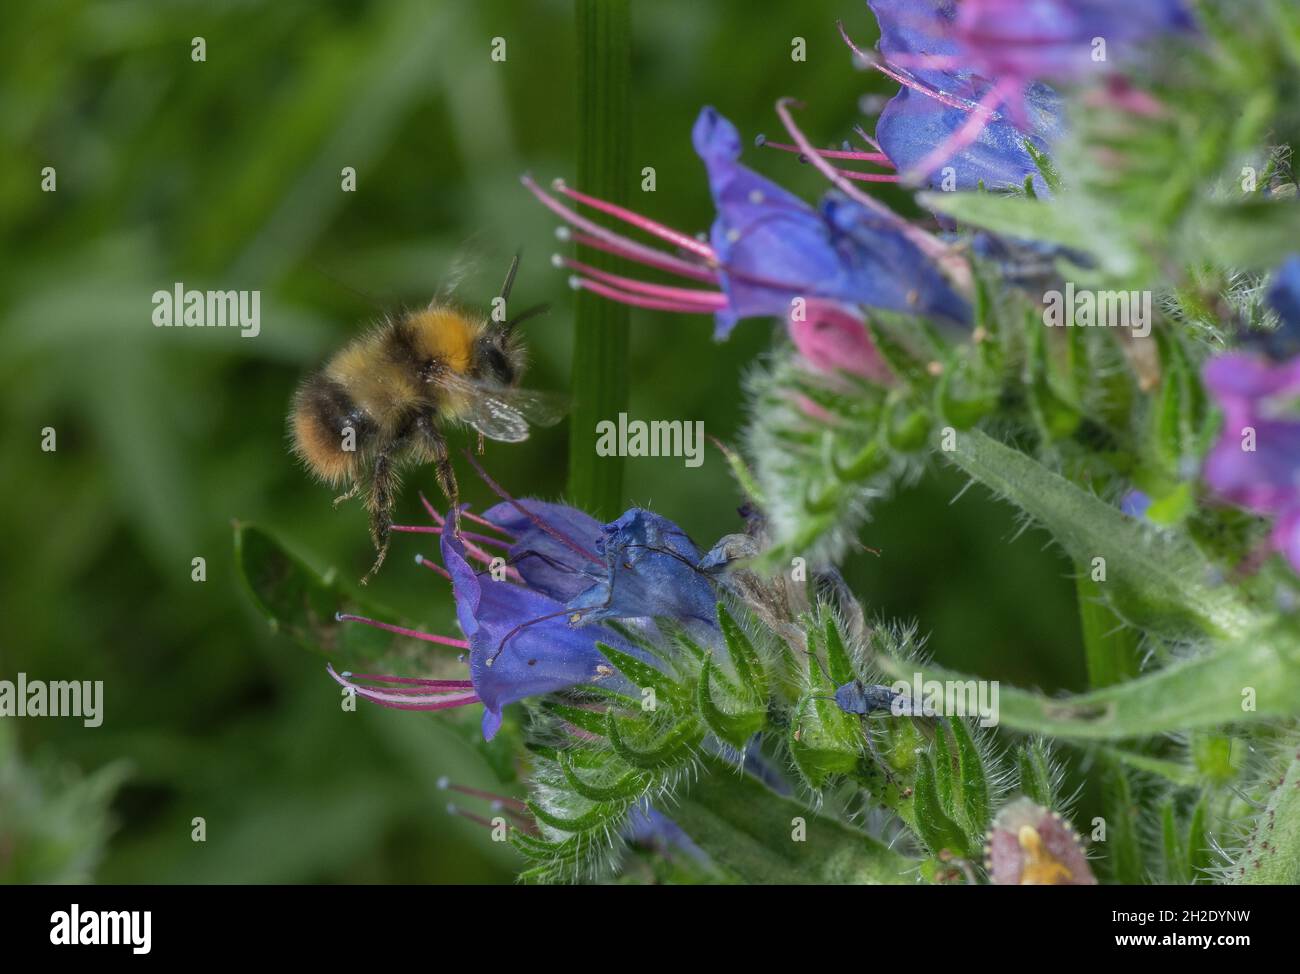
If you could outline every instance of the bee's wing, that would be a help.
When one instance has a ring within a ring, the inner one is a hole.
[[[448,374],[442,379],[449,388],[460,393],[464,403],[459,415],[462,420],[489,439],[505,442],[520,442],[527,438],[530,425],[549,426],[557,422],[567,410],[567,400],[559,395],[537,390],[523,389],[470,379],[456,374]]]

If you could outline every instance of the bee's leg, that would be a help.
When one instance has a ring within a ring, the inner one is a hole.
[[[392,505],[397,486],[397,474],[387,453],[380,453],[375,460],[372,479],[372,484],[367,503],[370,514],[370,535],[377,554],[374,564],[360,582],[365,586],[382,565],[389,549]]]
[[[483,433],[479,432],[477,435],[477,455],[482,456],[485,452],[485,438]]]
[[[342,504],[356,496],[359,492],[361,488],[361,482],[359,479],[354,481],[350,488],[344,493],[334,498],[333,505],[336,509]]]
[[[441,489],[448,500],[452,510],[453,534],[458,538],[461,530],[461,520],[458,485],[446,440],[441,431],[429,417],[422,417],[417,423],[417,428],[422,439],[432,458],[436,478]]]

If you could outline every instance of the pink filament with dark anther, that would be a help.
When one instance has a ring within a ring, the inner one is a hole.
[[[336,615],[336,622],[356,622],[376,628],[423,641],[464,649],[468,649],[469,645],[467,641],[422,632],[382,622],[353,614],[340,613]]]

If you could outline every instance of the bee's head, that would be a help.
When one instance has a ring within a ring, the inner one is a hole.
[[[515,385],[523,374],[526,364],[525,350],[522,342],[513,329],[511,322],[498,323],[491,321],[474,344],[474,356],[478,374],[506,385]]]

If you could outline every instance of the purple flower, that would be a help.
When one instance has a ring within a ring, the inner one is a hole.
[[[657,665],[649,653],[600,623],[607,620],[673,619],[707,635],[716,629],[715,596],[699,564],[699,552],[680,528],[661,516],[636,508],[606,526],[573,507],[530,499],[512,499],[484,474],[489,485],[507,499],[480,516],[462,508],[462,518],[469,523],[458,537],[447,529],[447,519],[425,503],[435,527],[395,526],[394,532],[439,534],[443,567],[416,559],[451,581],[458,622],[465,639],[424,633],[356,616],[341,616],[339,620],[360,622],[433,643],[467,650],[468,680],[431,679],[331,672],[335,679],[368,700],[396,709],[437,710],[483,703],[483,735],[490,740],[500,728],[503,708],[510,703],[582,685],[597,685],[628,691],[626,680],[600,653],[599,642]]]
[[[970,310],[943,277],[894,221],[832,192],[826,196],[817,210],[740,163],[741,143],[735,126],[708,106],[697,119],[692,136],[696,152],[705,164],[717,212],[710,237],[721,266],[721,283],[729,304],[716,313],[718,335],[725,336],[739,318],[787,314],[795,298],[827,300],[942,318],[965,324]]]
[[[875,65],[903,85],[878,118],[876,136],[883,150],[900,171],[925,178],[930,186],[947,190],[1020,186],[1031,176],[1040,196],[1049,191],[1024,143],[1028,140],[1043,154],[1062,133],[1062,105],[1058,94],[1045,84],[1007,78],[971,57],[955,34],[956,7],[950,0],[869,0],[881,28],[879,48],[883,62]],[[948,183],[944,169],[952,167],[952,181]]]
[[[1077,80],[1134,60],[1143,46],[1162,34],[1194,30],[1194,21],[1182,0],[1034,0],[964,0],[957,9],[954,31],[965,57],[991,76],[1016,78],[1026,82],[1039,79]]]
[[[689,626],[716,628],[716,597],[700,565],[700,552],[685,533],[668,519],[636,507],[604,527],[596,546],[606,562],[603,576],[565,606],[578,626],[611,619],[642,619],[669,618]]]
[[[1120,506],[1123,513],[1130,517],[1141,520],[1146,518],[1152,503],[1151,497],[1139,489],[1131,489],[1122,497]]]
[[[1225,415],[1222,430],[1204,462],[1203,476],[1207,484],[1222,498],[1253,513],[1275,517],[1272,544],[1300,572],[1300,355],[1278,363],[1252,354],[1230,353],[1211,359],[1204,368],[1204,382]],[[1292,256],[1280,267],[1268,292],[1268,303],[1281,317],[1281,332],[1289,334],[1300,328],[1300,256]]]
[[[1034,0],[868,0],[881,26],[880,57],[873,59],[854,47],[855,52],[904,86],[882,113],[876,130],[880,145],[907,182],[927,181],[946,189],[1019,185],[1032,176],[1037,193],[1048,192],[1024,143],[1045,152],[1062,132],[1061,100],[1045,81],[1075,82],[1111,74],[1114,67],[1130,63],[1145,44],[1162,34],[1192,30],[1193,21],[1180,0]],[[952,167],[953,184],[944,186],[943,168]]]
[[[501,725],[503,707],[510,703],[587,683],[614,682],[615,671],[596,648],[597,640],[629,652],[631,648],[611,630],[598,627],[579,630],[569,626],[564,605],[523,585],[496,580],[473,569],[466,560],[462,543],[448,532],[443,534],[441,544],[444,563],[452,578],[458,621],[470,644],[469,671],[476,693],[484,705],[483,734],[490,741]]]
[[[525,176],[524,183],[536,197],[573,228],[572,237],[579,243],[632,259],[647,266],[712,286],[710,290],[656,284],[618,275],[557,255],[553,262],[576,272],[571,285],[635,307],[715,315],[715,336],[721,339],[744,317],[786,316],[797,299],[834,301],[967,323],[970,309],[939,270],[934,258],[946,248],[879,204],[868,205],[830,193],[816,209],[740,163],[741,142],[735,127],[712,108],[704,108],[692,129],[694,146],[704,162],[717,212],[708,244],[622,208],[555,183],[555,192],[626,222],[673,245],[679,253],[667,253],[632,240],[591,221],[546,192]]]

